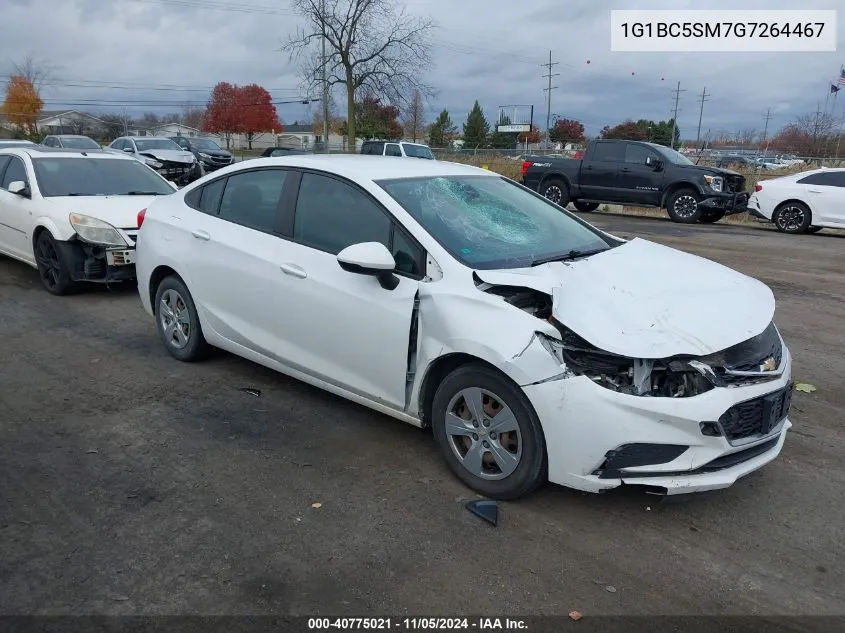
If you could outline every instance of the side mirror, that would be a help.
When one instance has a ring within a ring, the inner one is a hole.
[[[22,197],[29,198],[31,197],[31,193],[27,185],[24,181],[12,181],[8,187],[8,191],[13,194],[18,195]]]
[[[662,165],[662,161],[651,156],[647,156],[646,160],[645,162],[646,166],[652,167],[654,169],[660,169]]]
[[[123,148],[123,151],[128,153],[132,153],[133,151],[134,150],[130,147],[127,147]]]
[[[393,272],[397,266],[392,255],[383,244],[376,242],[366,242],[351,245],[341,251],[337,256],[338,263],[343,270],[352,273],[375,276],[382,287],[388,290],[393,290],[399,285],[399,278]]]

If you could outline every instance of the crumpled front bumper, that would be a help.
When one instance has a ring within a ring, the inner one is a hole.
[[[700,201],[698,204],[699,209],[706,211],[724,211],[726,215],[731,215],[746,212],[747,210],[750,194],[746,192],[739,192],[732,194],[725,194],[707,197]]]
[[[136,276],[135,269],[135,246],[113,247],[87,243],[80,240],[56,241],[57,250],[73,281],[97,283],[112,283],[135,280]]]
[[[537,412],[543,428],[547,446],[549,481],[588,492],[602,492],[625,484],[657,488],[666,494],[692,493],[729,487],[738,479],[760,468],[776,458],[782,449],[787,432],[793,424],[785,417],[769,433],[731,442],[724,435],[714,436],[704,434],[702,423],[715,423],[733,405],[791,387],[791,359],[785,347],[780,377],[762,384],[714,389],[694,397],[670,398],[632,396],[611,391],[582,376],[574,376],[522,387]],[[669,461],[621,468],[616,472],[601,472],[609,454],[631,444],[679,446],[686,449]]]

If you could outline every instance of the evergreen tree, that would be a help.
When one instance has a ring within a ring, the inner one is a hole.
[[[429,137],[429,146],[436,148],[445,148],[454,138],[457,134],[457,128],[453,123],[447,110],[444,109],[430,128]]]
[[[469,148],[482,147],[486,145],[489,133],[489,125],[485,117],[478,101],[476,100],[472,109],[468,115],[466,123],[463,126],[463,131],[464,147]]]

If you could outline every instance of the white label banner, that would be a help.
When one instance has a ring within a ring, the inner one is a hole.
[[[611,52],[831,52],[837,50],[837,12],[833,10],[612,10],[611,15]]]

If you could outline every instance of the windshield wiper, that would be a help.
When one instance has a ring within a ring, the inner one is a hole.
[[[537,259],[532,261],[530,265],[532,267],[556,261],[565,261],[594,255],[610,249],[612,247],[607,247],[603,248],[590,250],[580,250],[574,249],[569,251],[568,253],[555,255]]]
[[[166,195],[159,192],[153,191],[130,191],[123,195],[148,195],[152,196],[161,195]]]

